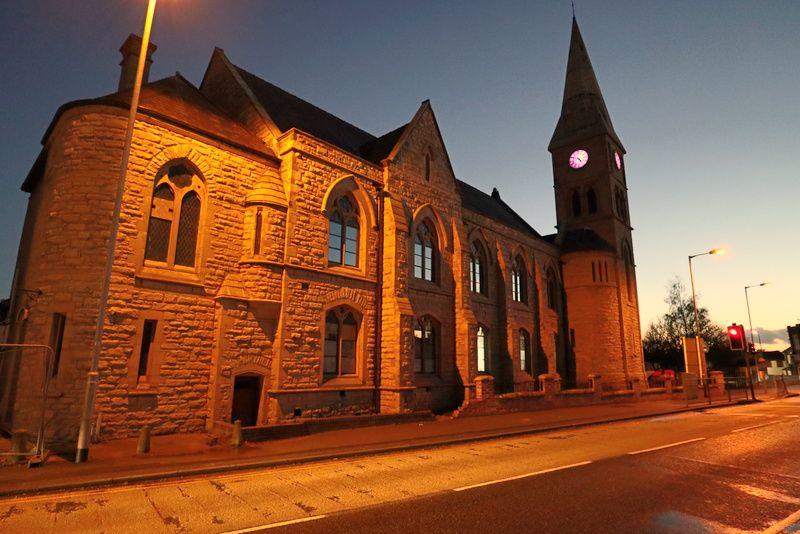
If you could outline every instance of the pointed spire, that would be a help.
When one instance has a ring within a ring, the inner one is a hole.
[[[566,72],[561,114],[549,146],[549,150],[605,133],[613,138],[620,148],[624,150],[615,132],[584,42],[576,19],[573,15],[570,47]]]

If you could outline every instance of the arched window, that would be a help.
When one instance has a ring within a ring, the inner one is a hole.
[[[427,220],[420,223],[416,229],[414,241],[414,277],[420,279],[435,282],[436,274],[436,266],[437,256],[436,239],[435,234],[429,222]]]
[[[358,266],[359,232],[359,222],[357,205],[349,196],[345,195],[338,198],[333,204],[332,208],[329,212],[329,230],[328,259],[329,265],[342,265],[354,267]]]
[[[479,325],[477,330],[476,337],[477,368],[478,372],[488,372],[488,337],[485,328]]]
[[[511,277],[512,283],[512,300],[516,302],[527,303],[527,279],[524,261],[519,255],[514,260],[512,267]]]
[[[414,369],[415,373],[426,374],[435,374],[437,369],[437,327],[430,317],[425,316],[416,321],[414,332]]]
[[[324,348],[323,373],[326,378],[344,375],[352,375],[356,373],[356,349],[358,337],[359,324],[354,312],[345,306],[329,310],[326,315]]]
[[[164,264],[168,267],[176,266],[194,268],[196,263],[202,200],[204,188],[202,179],[185,163],[174,163],[166,166],[156,175],[150,209],[145,249],[145,262]]]
[[[520,369],[525,372],[530,372],[530,337],[528,333],[525,329],[519,329],[519,349]]]
[[[555,272],[552,268],[548,268],[547,273],[547,297],[548,307],[553,310],[557,310],[558,306],[558,284]]]
[[[588,210],[591,215],[597,212],[597,196],[593,188],[590,188],[587,193]]]
[[[476,293],[486,294],[487,290],[486,283],[486,269],[487,261],[483,246],[479,242],[475,241],[471,243],[470,260],[470,290]]]
[[[582,215],[581,199],[579,193],[577,190],[573,192],[571,199],[573,215],[577,217]]]

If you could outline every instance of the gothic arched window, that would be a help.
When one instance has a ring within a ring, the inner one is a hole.
[[[558,284],[555,272],[552,268],[548,268],[547,273],[547,297],[548,307],[553,310],[557,310],[558,306]]]
[[[414,332],[414,369],[415,373],[426,374],[435,374],[437,369],[437,327],[434,321],[430,317],[426,316],[416,321]]]
[[[414,277],[432,282],[435,281],[436,275],[437,247],[435,234],[429,222],[425,220],[418,225],[415,233],[414,242]]]
[[[593,214],[597,212],[597,196],[593,188],[590,188],[587,193],[588,213]]]
[[[356,373],[356,350],[358,337],[359,323],[354,312],[345,306],[330,310],[326,313],[324,346],[323,375],[328,378],[344,375],[352,375]]]
[[[424,177],[426,181],[430,181],[431,162],[431,158],[430,153],[426,153],[424,157]]]
[[[354,267],[358,266],[359,234],[359,222],[357,205],[349,196],[345,195],[338,198],[333,204],[332,208],[329,212],[329,226],[328,261],[329,265],[342,265]]]
[[[580,217],[582,213],[581,200],[579,192],[577,190],[573,192],[571,199],[572,208],[573,216]]]
[[[513,261],[511,276],[512,284],[512,300],[516,302],[527,303],[527,279],[524,261],[520,256],[516,256]]]
[[[528,333],[525,329],[519,329],[519,349],[520,369],[525,372],[530,372],[530,337]]]
[[[488,371],[488,337],[485,328],[479,325],[476,334],[476,344],[477,366],[477,371],[481,373]]]
[[[194,268],[197,258],[198,241],[204,184],[198,174],[182,163],[175,163],[166,166],[156,176],[151,202],[144,256],[146,262],[164,264],[168,267],[183,267]]]
[[[486,269],[487,261],[483,246],[479,242],[475,241],[471,243],[470,258],[470,290],[476,293],[486,294]]]

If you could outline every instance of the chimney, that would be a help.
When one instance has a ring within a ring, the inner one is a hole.
[[[121,68],[118,91],[122,91],[131,90],[134,85],[142,41],[141,37],[131,33],[119,49],[123,57],[120,64]],[[158,47],[151,42],[148,47],[146,60],[144,67],[142,83],[146,83],[148,80],[149,69],[152,62],[152,55]]]

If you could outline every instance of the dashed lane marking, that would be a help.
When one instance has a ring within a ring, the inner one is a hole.
[[[636,451],[632,451],[627,453],[629,455],[636,455],[668,448],[690,443],[705,440],[705,437],[701,437],[669,444],[650,448]]]
[[[760,428],[776,424],[782,422],[780,421],[771,421],[771,422],[748,426],[732,430],[731,433],[735,433],[744,431],[754,429]]]
[[[506,482],[525,478],[544,474],[568,469],[586,465],[593,463],[590,461],[581,462],[543,470],[505,478],[466,486],[453,489],[454,492],[459,492],[480,487]]]
[[[273,523],[257,526],[239,530],[225,532],[224,534],[242,534],[280,527],[317,520],[327,517],[324,513],[323,515],[319,515],[301,518]]]

